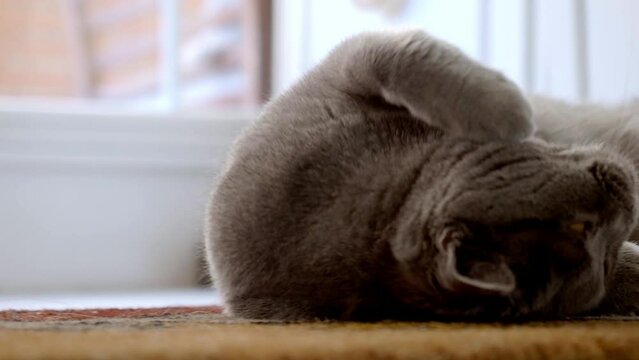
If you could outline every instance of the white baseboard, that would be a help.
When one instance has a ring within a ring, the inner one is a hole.
[[[154,308],[180,306],[209,306],[222,304],[220,296],[214,289],[189,288],[187,289],[170,289],[151,291],[105,292],[88,292],[40,293],[32,294],[0,296],[0,311],[11,310],[58,310],[81,309],[99,309],[116,308],[120,309],[131,308]]]

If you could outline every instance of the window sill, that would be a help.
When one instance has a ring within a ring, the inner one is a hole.
[[[189,288],[196,285],[198,278],[198,248],[202,240],[206,205],[211,186],[233,140],[255,115],[237,113],[182,116],[76,112],[34,112],[0,109],[0,215],[4,220],[0,232],[2,247],[0,254],[0,295],[25,294],[37,292],[120,291],[151,289]]]
[[[73,112],[60,112],[52,113],[0,110],[0,165],[14,167],[53,165],[60,170],[70,167],[85,166],[142,170],[159,169],[190,169],[196,171],[205,171],[220,165],[230,145],[241,129],[255,117],[255,113],[220,113],[179,116],[152,114],[133,114]]]

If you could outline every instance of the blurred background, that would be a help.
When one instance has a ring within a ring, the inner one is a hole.
[[[587,101],[614,103],[631,100],[639,94],[639,24],[635,20],[639,3],[632,0],[115,0],[0,0],[0,203],[0,308],[22,303],[41,307],[49,294],[123,293],[163,291],[174,299],[199,286],[198,245],[202,238],[208,191],[235,135],[258,115],[260,106],[292,84],[343,39],[361,31],[401,27],[419,27],[457,46],[476,59],[505,73],[526,90],[576,102]],[[72,304],[66,294],[59,306]],[[215,296],[198,292],[206,302]]]
[[[133,109],[160,109],[173,110],[177,107],[200,108],[257,105],[264,101],[269,91],[272,5],[270,1],[212,0],[184,0],[168,1],[146,0],[33,0],[21,1],[1,0],[0,5],[0,45],[4,55],[0,61],[0,94],[4,96],[53,99],[99,100]]]

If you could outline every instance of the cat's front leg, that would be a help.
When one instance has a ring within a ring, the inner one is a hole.
[[[322,73],[349,94],[384,98],[387,102],[405,107],[416,117],[452,135],[484,140],[503,139],[517,140],[530,136],[533,131],[531,106],[515,84],[499,73],[483,66],[470,58],[454,47],[431,37],[422,31],[406,31],[398,33],[367,33],[350,39],[337,48],[322,66]]]
[[[619,259],[612,282],[609,287],[606,296],[595,312],[598,315],[611,315],[634,316],[639,315],[639,245],[629,242],[625,242],[622,247],[620,252]]]

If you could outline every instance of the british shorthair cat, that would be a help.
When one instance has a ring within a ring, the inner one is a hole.
[[[366,33],[345,41],[299,82],[267,105],[258,120],[239,137],[213,192],[209,210],[206,249],[210,270],[231,314],[247,318],[290,320],[333,319],[343,320],[426,319],[499,320],[529,318],[557,318],[590,312],[599,306],[609,312],[630,312],[639,304],[632,276],[639,280],[639,252],[627,241],[636,223],[637,181],[633,165],[624,146],[617,147],[615,137],[564,134],[554,126],[575,109],[543,99],[528,100],[506,77],[475,62],[455,48],[420,31],[392,33]]]

